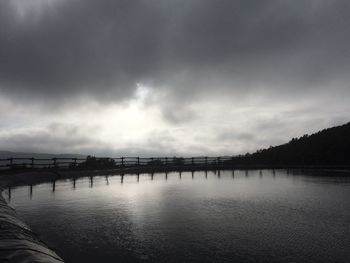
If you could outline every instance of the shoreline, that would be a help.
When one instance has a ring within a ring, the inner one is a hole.
[[[0,174],[0,193],[8,187],[14,187],[24,185],[33,185],[65,179],[75,179],[83,177],[89,177],[99,175],[133,175],[148,173],[148,174],[159,173],[182,172],[210,171],[227,170],[233,171],[236,170],[285,170],[288,172],[299,171],[311,176],[315,173],[320,176],[328,176],[332,174],[338,176],[342,176],[346,177],[350,176],[350,167],[333,166],[335,167],[326,166],[261,166],[225,165],[200,166],[196,165],[194,166],[157,166],[131,167],[97,170],[71,169],[31,169],[19,171],[2,171]]]

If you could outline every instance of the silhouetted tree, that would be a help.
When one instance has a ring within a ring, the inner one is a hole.
[[[163,162],[159,159],[155,159],[150,161],[149,162],[148,160],[147,165],[154,166],[158,166],[163,165]]]
[[[172,161],[172,164],[175,165],[184,165],[185,161],[184,158],[180,157],[174,157]]]
[[[267,164],[272,165],[277,164],[290,165],[350,165],[350,122],[344,125],[323,130],[311,135],[304,135],[299,138],[292,138],[288,143],[266,149],[261,149],[250,155],[240,156],[234,157],[233,161],[237,164]]]
[[[89,155],[88,157],[87,155],[86,161],[79,164],[78,167],[82,168],[91,169],[111,169],[116,167],[115,161],[113,159],[107,158],[98,158]]]

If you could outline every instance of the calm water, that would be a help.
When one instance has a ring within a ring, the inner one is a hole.
[[[276,171],[275,175],[270,171],[264,170],[261,175],[258,171],[236,171],[234,175],[229,171],[218,173],[208,172],[207,177],[204,172],[182,173],[181,179],[178,173],[148,175],[142,174],[138,180],[136,175],[86,178],[78,179],[75,183],[71,180],[33,186],[31,194],[29,186],[12,189],[10,203],[33,229],[68,262],[318,262],[350,262],[350,178],[306,176],[299,174],[287,174],[283,171]]]

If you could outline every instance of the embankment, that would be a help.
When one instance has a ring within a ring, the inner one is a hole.
[[[54,251],[44,244],[30,228],[20,219],[15,210],[8,205],[1,194],[3,189],[1,186],[1,178],[0,181],[0,262],[23,263],[62,263],[63,261]]]

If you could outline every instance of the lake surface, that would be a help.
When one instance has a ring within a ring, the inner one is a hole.
[[[350,178],[314,176],[278,171],[263,170],[261,174],[259,171],[234,171],[209,172],[181,173],[157,174],[153,176],[149,174],[118,176],[97,176],[51,183],[12,189],[10,199],[6,190],[3,194],[20,215],[44,241],[50,245],[67,262],[269,262],[350,262]]]

